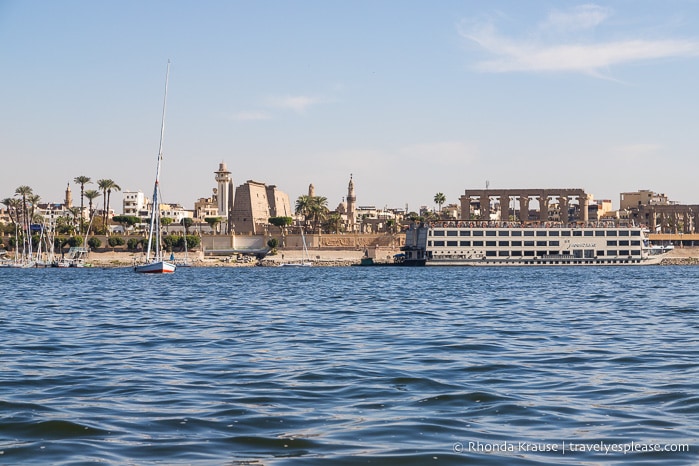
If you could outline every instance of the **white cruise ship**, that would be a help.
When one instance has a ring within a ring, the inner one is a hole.
[[[662,254],[653,253],[645,229],[641,227],[626,227],[600,223],[587,225],[547,223],[532,225],[523,225],[518,223],[477,221],[449,221],[426,224],[413,224],[406,232],[406,242],[403,248],[405,265],[486,266],[571,265],[640,265],[658,264],[662,259]]]

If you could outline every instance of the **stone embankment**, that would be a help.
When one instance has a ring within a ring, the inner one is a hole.
[[[699,247],[677,247],[669,252],[661,261],[660,265],[699,265]]]
[[[699,258],[695,257],[687,257],[683,258],[675,257],[669,257],[663,259],[660,264],[661,265],[699,265]]]
[[[206,257],[196,252],[190,253],[188,259],[193,266],[200,267],[241,267],[258,265],[272,267],[287,263],[301,262],[304,253],[300,250],[280,250],[277,254],[268,256],[259,261],[251,257],[242,257],[238,260],[234,257]],[[355,249],[347,250],[333,249],[335,250],[316,249],[310,251],[310,258],[314,266],[349,266],[359,264],[364,255],[364,251]],[[144,254],[125,252],[91,252],[87,262],[97,267],[127,267],[132,265],[135,260],[142,260]],[[678,247],[668,253],[661,261],[661,265],[699,265],[699,247]],[[376,251],[375,263],[391,263],[393,255],[401,251],[397,249],[381,249]],[[176,253],[174,257],[178,260],[184,259],[184,254]]]

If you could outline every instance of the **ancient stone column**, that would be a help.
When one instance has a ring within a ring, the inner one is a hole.
[[[568,213],[569,205],[569,201],[567,196],[565,195],[561,195],[563,196],[559,196],[559,204],[561,212],[561,221],[565,224],[567,224],[569,220],[569,211]]]
[[[580,205],[582,220],[584,222],[588,222],[588,212],[589,202],[587,194],[583,194],[580,198],[581,206]]]
[[[480,220],[489,220],[490,216],[490,198],[487,194],[482,194],[480,198]]]
[[[470,207],[471,198],[467,195],[463,195],[460,199],[461,203],[461,219],[464,220],[470,220],[471,216]]]
[[[510,199],[509,195],[502,194],[500,197],[501,220],[502,221],[509,221],[510,211],[510,207],[509,205]]]
[[[528,220],[529,212],[529,197],[527,196],[522,195],[521,197],[520,195],[520,221],[525,222]]]
[[[539,217],[540,221],[545,222],[548,220],[548,195],[541,195],[538,197],[539,203]]]

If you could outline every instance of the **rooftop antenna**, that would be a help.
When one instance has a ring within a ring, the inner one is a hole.
[[[490,184],[489,180],[486,180],[485,185],[486,189],[489,189],[489,184]]]

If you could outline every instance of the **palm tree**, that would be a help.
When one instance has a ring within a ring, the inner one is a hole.
[[[184,226],[185,231],[185,235],[189,235],[189,229],[194,222],[192,218],[187,217],[183,217],[180,223]]]
[[[33,221],[34,219],[36,206],[39,204],[40,200],[40,196],[35,194],[30,194],[32,195],[27,196],[27,200],[30,204],[31,208],[29,215],[30,220]]]
[[[446,202],[446,198],[444,194],[440,192],[438,192],[434,197],[434,201],[439,207],[438,211],[441,216],[441,211],[442,205]]]
[[[339,233],[342,227],[343,223],[341,214],[337,213],[333,213],[328,216],[327,221],[327,227],[330,232]]]
[[[108,216],[110,201],[111,192],[114,190],[119,192],[121,189],[113,180],[109,179],[102,179],[97,181],[99,189],[102,189],[104,197],[103,199],[104,203],[103,221],[108,233]]]
[[[312,198],[311,213],[313,218],[314,228],[314,232],[318,232],[318,227],[320,222],[324,221],[327,217],[329,210],[327,206],[328,202],[326,197],[320,196],[316,196]]]
[[[107,190],[110,185],[113,181],[109,179],[101,179],[97,181],[98,188],[102,191],[103,197],[103,210],[102,215],[103,223],[107,224],[106,223],[106,210],[107,194]]]
[[[73,224],[74,226],[78,226],[78,234],[80,235],[79,223],[83,223],[81,222],[82,218],[80,218],[80,222],[78,220],[80,215],[81,216],[82,215],[82,211],[80,208],[76,207],[72,207],[68,209],[71,214],[73,217]]]
[[[84,176],[79,176],[74,178],[74,182],[80,185],[81,190],[81,194],[80,199],[81,199],[80,206],[80,225],[79,232],[81,235],[84,221],[84,215],[83,217],[84,207],[84,188],[86,184],[91,183],[91,178]]]
[[[33,191],[31,187],[24,185],[18,187],[15,191],[15,195],[21,196],[21,202],[22,221],[21,225],[23,230],[29,228],[28,223],[29,225],[27,206],[27,197],[33,194]]]
[[[306,195],[300,195],[296,201],[295,208],[295,215],[303,215],[304,219],[304,224],[307,223],[312,211],[313,197]]]
[[[8,214],[12,223],[14,224],[18,223],[19,219],[20,210],[21,202],[19,199],[11,198],[5,198],[0,202],[7,206]],[[14,210],[14,215],[12,214]]]
[[[121,187],[115,183],[113,182],[112,182],[110,187],[108,187],[107,192],[107,215],[109,211],[110,202],[110,198],[112,190],[117,191],[121,191]],[[107,221],[107,227],[108,225],[108,219]]]
[[[304,216],[304,224],[308,224],[309,220],[313,222],[313,230],[317,231],[319,223],[325,220],[329,211],[327,205],[328,202],[326,197],[320,196],[314,196],[302,195],[297,199],[295,209],[295,214]]]
[[[91,223],[94,212],[93,207],[93,200],[97,198],[101,195],[99,191],[95,190],[88,190],[84,192],[84,196],[89,200],[89,215],[90,223]],[[90,228],[88,225],[88,229],[87,233],[89,236],[89,232]]]

